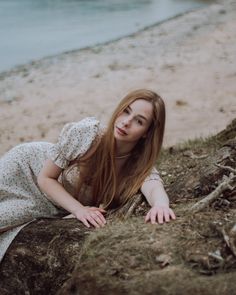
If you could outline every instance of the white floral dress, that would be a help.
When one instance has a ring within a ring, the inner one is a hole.
[[[94,118],[86,118],[78,122],[66,124],[59,135],[58,142],[54,144],[46,142],[34,142],[21,144],[13,148],[0,159],[0,231],[11,226],[11,229],[0,233],[0,263],[12,241],[23,227],[37,218],[42,217],[53,217],[66,215],[68,212],[52,203],[40,189],[37,182],[37,177],[46,159],[50,158],[56,165],[63,169],[67,168],[71,162],[84,155],[89,149],[94,141],[103,131],[100,122]],[[157,171],[153,170],[147,180],[160,178]]]

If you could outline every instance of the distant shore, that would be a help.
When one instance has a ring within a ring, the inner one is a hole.
[[[123,35],[119,37],[113,37],[115,38],[108,40],[110,41],[95,42],[94,44],[86,46],[79,48],[69,50],[65,50],[59,53],[53,54],[44,55],[43,57],[31,59],[27,62],[23,63],[19,63],[19,62],[14,66],[12,66],[6,69],[1,69],[1,66],[0,69],[0,79],[10,74],[18,72],[25,71],[33,66],[41,64],[46,60],[53,58],[59,58],[59,60],[61,56],[65,54],[69,54],[83,50],[90,49],[94,47],[101,46],[103,46],[119,41],[124,38],[131,37],[135,36],[135,35],[140,33],[153,27],[155,27],[169,21],[184,15],[185,14],[199,9],[201,9],[196,7],[194,8],[190,8],[189,10],[178,13],[175,14],[177,15],[172,16],[160,21],[156,21],[156,22],[150,25],[144,26],[140,29],[132,33],[127,33],[127,32]],[[213,1],[215,0],[211,0],[209,1]]]
[[[62,126],[69,121],[77,121],[86,116],[95,116],[105,123],[117,103],[128,91],[138,88],[150,88],[156,91],[165,99],[167,110],[166,134],[164,144],[170,146],[182,141],[201,136],[207,136],[224,128],[236,115],[236,55],[236,31],[236,1],[226,0],[199,10],[187,13],[113,42],[63,54],[53,57],[43,59],[24,66],[18,67],[8,72],[0,74],[0,155],[11,147],[22,142],[35,140],[40,141],[55,141]]]

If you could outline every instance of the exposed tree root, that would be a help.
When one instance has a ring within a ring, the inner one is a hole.
[[[195,204],[190,208],[190,211],[194,213],[201,211],[205,208],[209,206],[212,202],[218,198],[220,198],[222,193],[227,190],[231,190],[235,189],[236,185],[235,181],[236,179],[236,169],[233,168],[229,166],[225,166],[218,164],[214,164],[218,167],[225,170],[230,171],[230,175],[228,176],[224,175],[222,180],[223,180],[218,186],[217,188],[204,198]]]
[[[130,217],[134,212],[137,207],[142,204],[143,199],[143,195],[141,193],[137,193],[139,194],[135,194],[130,200],[128,200],[126,204],[116,209],[110,211],[107,216],[108,219],[111,218],[117,217],[118,218],[126,219]]]

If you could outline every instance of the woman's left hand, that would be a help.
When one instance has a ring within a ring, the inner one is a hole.
[[[176,217],[172,209],[167,206],[153,206],[148,212],[146,216],[145,217],[145,222],[151,221],[151,224],[155,224],[158,222],[159,224],[163,224],[165,222],[169,222],[171,218],[172,219],[176,219]]]

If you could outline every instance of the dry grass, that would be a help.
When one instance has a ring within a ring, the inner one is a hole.
[[[72,285],[80,290],[80,294],[180,294],[186,294],[190,292],[194,294],[233,294],[236,271],[236,262],[228,252],[222,239],[212,225],[225,223],[226,217],[222,219],[222,214],[209,212],[191,216],[179,216],[175,222],[163,225],[155,225],[145,224],[142,217],[134,217],[126,221],[114,221],[104,228],[91,234],[84,245],[78,265],[78,269],[74,273],[72,280]],[[219,250],[225,262],[222,264],[210,258],[208,254],[217,252]],[[235,221],[235,214],[227,214],[227,223]]]

